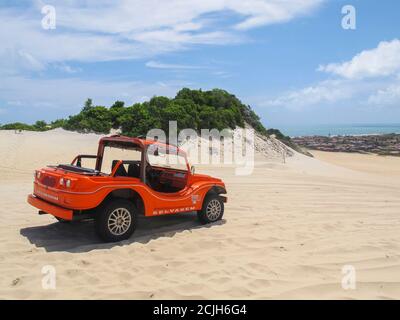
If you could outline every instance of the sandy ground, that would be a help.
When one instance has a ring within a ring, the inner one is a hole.
[[[316,158],[333,164],[339,166],[355,170],[386,176],[395,176],[400,177],[400,167],[399,163],[400,159],[399,157],[387,156],[382,156],[371,154],[349,153],[338,153],[315,151],[310,151]]]
[[[400,298],[400,203],[399,158],[380,158],[372,156],[316,153],[314,159],[298,155],[286,159],[286,164],[257,155],[254,174],[242,177],[235,176],[232,168],[197,168],[196,172],[205,172],[223,178],[227,185],[229,200],[226,206],[224,220],[214,225],[201,226],[192,214],[142,219],[136,234],[128,241],[118,244],[101,244],[95,236],[90,222],[61,224],[49,216],[38,216],[33,208],[26,203],[26,195],[31,192],[33,169],[44,165],[70,161],[77,153],[95,153],[98,136],[63,132],[29,133],[0,132],[0,298],[43,299],[101,298],[116,299],[175,299],[198,298],[239,299],[300,298],[306,299],[345,298]],[[47,265],[55,266],[56,274],[56,290],[43,289],[42,267]],[[356,289],[342,289],[342,269],[345,265],[354,267],[356,278]]]

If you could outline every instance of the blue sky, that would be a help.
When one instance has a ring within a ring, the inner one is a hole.
[[[400,2],[395,0],[330,0],[249,0],[133,1],[121,0],[17,1],[0,0],[0,42],[0,123],[15,121],[32,122],[39,119],[52,120],[79,112],[86,98],[91,97],[97,105],[109,105],[118,98],[129,105],[156,95],[174,96],[181,87],[209,89],[217,87],[225,89],[235,94],[258,113],[266,126],[273,127],[308,124],[351,123],[400,123]],[[343,5],[353,5],[356,10],[356,30],[346,30],[341,27]],[[56,11],[56,29],[44,30],[41,23],[44,16],[41,11],[44,5],[53,5]]]

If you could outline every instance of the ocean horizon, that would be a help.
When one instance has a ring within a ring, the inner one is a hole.
[[[381,134],[400,133],[400,124],[319,124],[317,125],[286,125],[276,126],[275,128],[279,129],[282,133],[286,135],[291,137],[308,136],[312,136],[319,135],[317,136],[354,135],[364,135]]]

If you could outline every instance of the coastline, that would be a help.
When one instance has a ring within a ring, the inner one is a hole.
[[[342,136],[367,135],[387,134],[394,133],[400,134],[400,123],[392,123],[388,124],[325,124],[303,125],[297,125],[290,126],[282,124],[281,125],[277,124],[274,126],[277,128],[283,133],[288,136],[292,138],[304,136]]]
[[[396,135],[400,134],[400,130],[399,132],[383,133],[372,133],[354,134],[340,134],[322,135],[306,135],[292,136],[289,138],[295,138],[314,137],[355,137],[374,136],[395,135]]]
[[[400,134],[383,134],[381,135],[366,135],[332,136],[327,137],[325,136],[307,136],[294,138],[291,140],[301,147],[310,150],[314,150],[332,152],[363,153],[369,153],[387,156],[400,156]]]

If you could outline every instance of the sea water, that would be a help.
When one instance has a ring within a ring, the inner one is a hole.
[[[340,124],[336,125],[328,124],[323,124],[321,125],[296,125],[292,126],[288,125],[275,126],[283,133],[291,137],[306,136],[312,136],[317,135],[321,136],[338,135],[360,135],[377,134],[400,133],[400,124]]]

